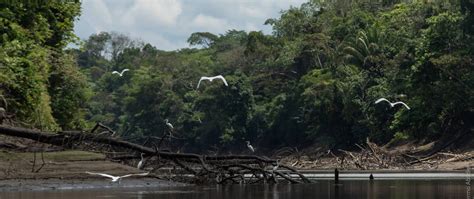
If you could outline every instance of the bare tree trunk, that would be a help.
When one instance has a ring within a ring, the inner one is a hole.
[[[160,151],[158,147],[152,148],[121,140],[115,137],[99,135],[81,131],[62,131],[55,133],[47,132],[43,132],[36,130],[14,127],[0,126],[0,134],[16,137],[30,139],[38,142],[62,146],[66,148],[71,148],[75,145],[81,145],[89,148],[85,150],[92,150],[90,143],[106,145],[106,150],[118,148],[124,149],[132,154],[138,152],[150,157],[156,157],[158,163],[163,160],[173,163],[194,176],[199,179],[207,178],[207,181],[217,179],[231,179],[233,182],[236,175],[242,179],[247,174],[252,174],[258,179],[253,182],[267,182],[269,174],[273,177],[276,176],[272,173],[264,169],[269,165],[276,163],[276,160],[253,155],[208,156],[191,153],[176,153]],[[291,175],[279,172],[275,172],[276,175],[288,181],[292,183],[309,183],[310,181],[297,171],[282,164],[280,168],[288,169],[291,173],[296,173],[302,181],[292,179]],[[126,156],[115,157],[114,159],[126,160],[140,158],[135,155],[124,155]],[[38,172],[44,165],[43,153],[42,155],[43,165],[35,171]],[[101,125],[97,125],[91,132],[95,131]],[[223,182],[220,180],[214,180],[217,182]],[[34,164],[36,163],[36,155],[35,157]],[[106,130],[112,131],[110,128]],[[34,165],[32,170],[34,171]]]

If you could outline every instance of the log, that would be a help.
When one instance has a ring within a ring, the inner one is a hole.
[[[289,177],[278,171],[274,171],[274,173],[290,182],[293,184],[298,184],[299,182]]]
[[[285,165],[280,165],[279,167],[287,169],[293,172],[299,176],[303,181],[303,182],[307,183],[311,183],[311,181],[302,174],[295,169]]]
[[[177,153],[158,151],[157,153],[154,149],[133,143],[121,140],[111,137],[99,137],[95,135],[80,131],[61,131],[57,133],[47,132],[17,127],[0,126],[0,134],[16,137],[25,138],[44,143],[62,146],[66,143],[69,143],[75,141],[88,141],[122,148],[129,149],[149,155],[157,155],[163,158],[170,159],[179,158],[190,159],[194,159],[206,161],[221,160],[253,160],[258,162],[273,163],[277,161],[253,155],[240,155],[218,156],[203,156],[192,153]]]
[[[237,167],[249,170],[253,173],[258,173],[262,174],[262,180],[267,180],[267,171],[263,170],[265,164],[269,164],[276,163],[276,160],[253,155],[238,155],[216,156],[208,156],[191,153],[175,153],[159,150],[158,146],[151,148],[109,136],[107,137],[82,131],[60,131],[56,133],[48,132],[23,128],[6,126],[0,125],[0,134],[16,137],[30,139],[38,142],[66,147],[72,147],[72,143],[90,147],[89,143],[105,144],[110,147],[117,147],[137,152],[143,153],[147,156],[155,156],[159,159],[166,159],[173,162],[188,172],[197,177],[211,176],[219,172],[219,168],[231,174],[234,172],[230,167]],[[280,165],[281,168],[285,168],[299,175],[303,182],[309,183],[310,181],[293,168]],[[275,172],[275,174],[293,183],[299,182],[279,172]],[[139,156],[133,155],[123,155],[116,158],[119,159],[134,159]],[[184,163],[196,163],[200,165],[200,171]],[[256,168],[249,165],[258,165],[263,168]],[[216,167],[218,170],[214,170]]]
[[[371,151],[373,155],[377,160],[378,162],[383,164],[382,160],[380,158],[377,154],[376,151],[372,145],[372,144],[367,136],[366,141],[366,143],[369,148]]]

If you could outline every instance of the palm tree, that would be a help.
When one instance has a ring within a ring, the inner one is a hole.
[[[383,38],[381,37],[377,27],[369,28],[367,32],[363,30],[359,31],[354,39],[346,42],[346,45],[343,50],[345,59],[349,64],[352,64],[366,70],[373,70],[377,65],[378,56],[381,55],[381,47],[383,44]]]

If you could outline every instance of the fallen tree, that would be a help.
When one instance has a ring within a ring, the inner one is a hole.
[[[111,156],[111,160],[132,161],[141,157],[135,154],[143,153],[147,159],[152,171],[155,171],[164,165],[180,168],[182,176],[187,176],[190,181],[196,183],[242,183],[277,182],[277,175],[281,180],[285,180],[291,183],[309,183],[310,181],[293,168],[283,165],[279,165],[276,160],[264,157],[253,155],[234,155],[210,156],[191,153],[176,153],[160,150],[159,145],[156,145],[152,148],[123,140],[120,137],[108,136],[103,133],[98,134],[94,133],[98,128],[102,128],[114,135],[115,133],[109,128],[99,123],[90,132],[82,131],[73,131],[45,132],[24,128],[5,126],[0,126],[0,134],[21,138],[25,138],[39,142],[64,147],[65,149],[80,148],[83,150],[92,150],[102,152],[106,154],[115,154],[115,152],[122,152],[120,156]],[[244,181],[249,175],[256,179],[252,181]],[[290,173],[297,174],[298,178],[294,179]],[[278,172],[271,169],[275,167],[279,167]],[[235,179],[244,179],[237,181]],[[161,138],[160,145],[163,138]]]

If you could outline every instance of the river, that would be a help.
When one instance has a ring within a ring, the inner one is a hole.
[[[120,198],[127,199],[150,199],[154,198],[163,199],[291,199],[313,199],[317,198],[330,199],[344,198],[355,199],[370,199],[374,198],[395,199],[426,198],[455,199],[472,199],[472,183],[467,179],[450,179],[446,180],[434,179],[406,179],[402,180],[376,180],[372,181],[364,180],[341,180],[338,185],[331,180],[320,180],[310,184],[298,184],[294,185],[288,184],[266,185],[223,185],[201,186],[164,187],[156,188],[120,188],[98,189],[66,190],[42,191],[4,192],[0,194],[0,199],[58,199],[60,198],[71,199],[105,198],[110,199]]]

